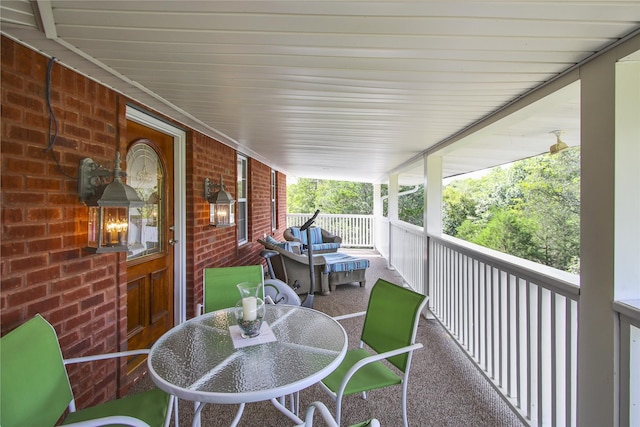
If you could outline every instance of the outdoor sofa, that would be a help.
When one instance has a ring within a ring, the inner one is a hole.
[[[315,291],[328,296],[331,291],[335,291],[337,285],[358,282],[362,288],[366,285],[365,273],[370,264],[368,259],[355,257],[344,253],[326,253],[313,256]],[[311,285],[308,254],[297,253],[296,243],[286,242],[279,242],[268,235],[265,240],[261,239],[256,240],[268,250],[277,252],[277,255],[271,257],[270,259],[276,278],[295,288],[299,285],[295,292],[301,295],[308,293]]]

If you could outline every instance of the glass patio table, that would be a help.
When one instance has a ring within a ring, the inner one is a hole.
[[[232,308],[212,312],[189,320],[175,327],[163,335],[153,346],[148,357],[148,365],[151,379],[161,389],[181,399],[197,402],[193,424],[198,426],[201,410],[206,403],[229,404],[242,404],[232,425],[237,425],[245,403],[270,400],[284,414],[299,425],[303,421],[291,410],[284,405],[284,396],[291,395],[318,382],[331,373],[342,361],[346,353],[348,341],[346,333],[340,324],[328,315],[315,310],[296,306],[280,305],[267,305],[264,320],[273,334],[272,341],[235,349],[230,330],[237,323]],[[263,341],[270,334],[261,334]],[[250,340],[261,340],[260,336]]]

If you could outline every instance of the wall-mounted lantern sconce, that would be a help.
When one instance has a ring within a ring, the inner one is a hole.
[[[207,178],[205,178],[204,187],[204,194],[205,198],[210,204],[210,225],[217,227],[227,227],[235,225],[234,205],[235,201],[231,195],[226,190],[221,175],[220,184],[213,183]],[[213,190],[218,189],[217,192]]]
[[[85,158],[80,161],[78,172],[78,192],[79,198],[88,208],[88,244],[87,251],[94,253],[115,252],[126,252],[128,248],[128,236],[129,208],[142,207],[145,203],[139,197],[135,189],[125,184],[120,179],[127,174],[120,169],[120,153],[116,151],[115,167],[112,171],[96,163],[91,158]],[[107,183],[107,178],[113,178],[111,182]]]

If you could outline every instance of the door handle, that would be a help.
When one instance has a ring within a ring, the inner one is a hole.
[[[178,242],[178,240],[173,239],[169,239],[168,243],[172,246],[175,246]]]

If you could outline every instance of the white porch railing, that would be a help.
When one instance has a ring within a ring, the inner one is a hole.
[[[351,215],[329,214],[319,214],[315,222],[315,225],[325,229],[333,234],[342,237],[342,247],[365,248],[374,248],[374,215]],[[287,227],[300,226],[306,222],[313,214],[291,214],[290,212],[287,216]]]
[[[409,285],[418,292],[427,295],[427,289],[425,285],[424,266],[424,243],[423,228],[405,222],[397,221],[392,221],[389,224],[389,264],[398,271]]]
[[[485,375],[527,423],[542,426],[576,426],[577,354],[577,327],[579,290],[575,276],[562,273],[555,275],[544,274],[549,268],[505,255],[489,255],[487,250],[478,250],[471,245],[448,237],[441,238],[429,236],[430,300],[432,312],[444,325]],[[565,280],[553,276],[565,276]]]
[[[429,237],[428,292],[425,286],[423,248],[425,240],[423,228],[400,222],[393,222],[389,224],[390,245],[390,263],[414,290],[430,295],[430,308],[435,317],[443,324],[481,371],[525,422],[531,425],[576,426],[577,354],[577,328],[579,291],[577,276],[565,273],[448,237]]]
[[[640,366],[638,362],[640,358],[640,300],[626,302],[614,302],[613,307],[618,315],[619,338],[618,343],[620,381],[618,386],[620,405],[619,411],[620,417],[619,426],[640,426]]]

